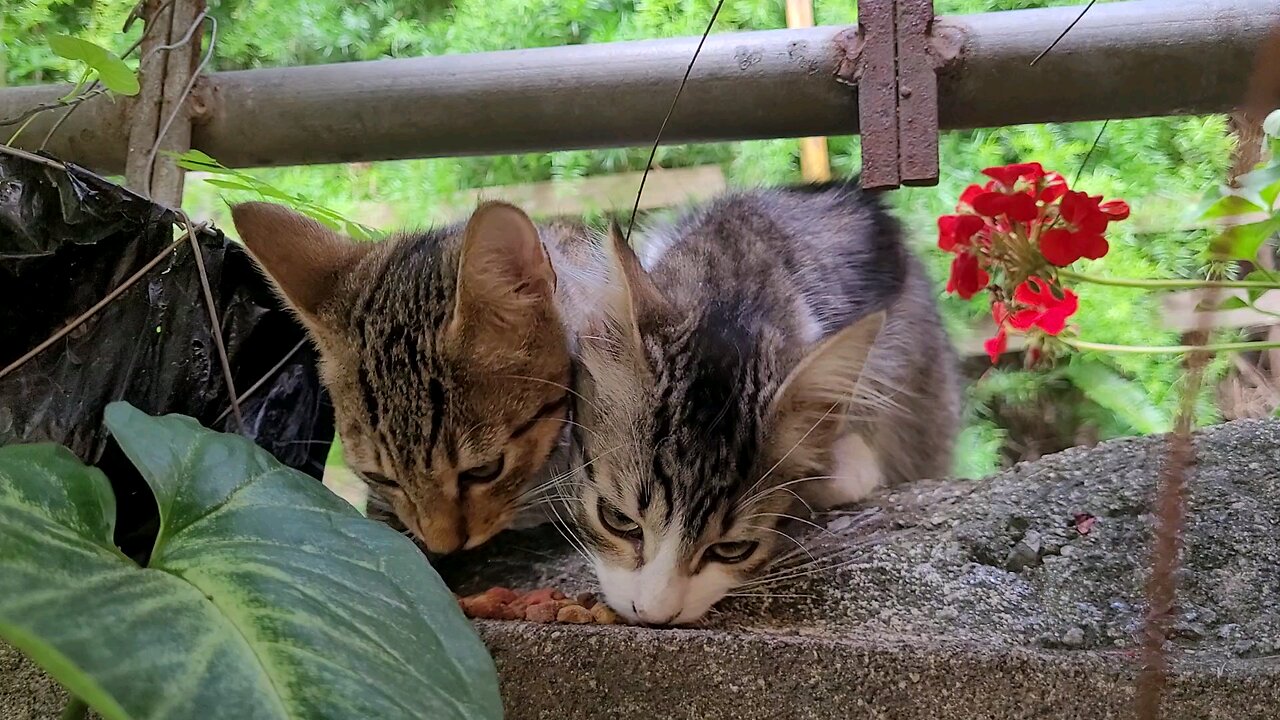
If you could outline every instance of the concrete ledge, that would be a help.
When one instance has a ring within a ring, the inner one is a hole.
[[[509,720],[543,719],[694,718],[701,720],[826,720],[845,718],[1005,720],[1039,718],[1057,720],[1132,717],[1133,665],[1123,651],[1088,654],[965,645],[924,639],[793,636],[692,630],[657,631],[623,627],[560,627],[484,621],[480,630],[498,662]],[[1216,666],[1183,664],[1172,681],[1165,720],[1235,720],[1275,718],[1280,707],[1280,664],[1235,660]]]
[[[759,596],[732,599],[696,629],[654,629],[485,621],[477,625],[499,666],[508,719],[685,719],[710,720],[881,718],[888,720],[1094,720],[1130,717],[1152,519],[1149,512],[1164,451],[1163,438],[1134,438],[1066,451],[983,480],[923,482],[895,489],[850,512],[821,516],[825,529],[795,536],[812,549],[818,565]],[[1164,720],[1272,720],[1280,716],[1280,422],[1249,421],[1213,427],[1197,435],[1197,466],[1189,487],[1184,559],[1170,649],[1174,664]],[[437,567],[457,590],[467,594],[498,584],[525,589],[551,585],[574,593],[594,586],[588,566],[550,527],[507,534],[486,548],[441,561]],[[49,680],[0,646],[0,720],[55,719],[63,695]]]

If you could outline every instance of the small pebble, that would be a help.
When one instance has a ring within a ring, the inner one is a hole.
[[[1068,630],[1064,635],[1062,641],[1065,646],[1073,648],[1078,648],[1083,647],[1085,640],[1085,636],[1084,631],[1080,628],[1076,627]]]
[[[569,605],[559,609],[556,619],[559,622],[575,624],[587,624],[593,622],[594,618],[591,611],[579,605]]]

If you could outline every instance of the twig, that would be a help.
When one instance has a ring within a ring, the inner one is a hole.
[[[265,384],[306,345],[307,338],[300,341],[278,362],[235,400],[242,404]],[[228,406],[214,421],[214,426],[232,412],[232,407]]]
[[[91,318],[135,284],[151,270],[177,249],[179,245],[187,239],[189,232],[185,232],[165,249],[90,308],[37,346],[0,371],[0,379],[2,379],[20,368],[28,362]]]
[[[65,107],[70,104],[79,102],[87,98],[88,92],[69,101],[59,100],[38,105],[27,110],[13,117],[0,120],[0,126],[7,126],[22,123],[43,112],[60,108]],[[105,87],[95,94],[100,94],[106,92]]]
[[[191,245],[201,285],[204,300],[211,324],[210,331],[218,354],[221,367],[231,400],[231,408],[237,424],[237,430],[243,432],[244,425],[229,358],[223,340],[221,323],[213,296],[201,250],[190,220],[186,214],[179,210],[179,215],[184,226]]]
[[[1031,67],[1035,65],[1057,46],[1065,37],[1083,18],[1092,7],[1096,4],[1097,0],[1090,0],[1090,2],[1083,8],[1079,14],[1057,37],[1054,41],[1030,62]]]
[[[62,163],[52,159],[7,145],[0,144],[0,153],[11,155],[28,161],[42,164],[60,170],[65,170],[66,166]]]
[[[666,127],[675,110],[679,99],[687,83],[694,65],[712,28],[719,13],[724,4],[724,0],[719,0],[693,54],[670,106],[660,126],[644,169],[626,231],[625,239],[629,244],[632,231],[634,226],[646,181],[654,160]]]
[[[185,109],[184,105],[198,79],[212,58],[217,36],[217,20],[213,17],[205,16],[211,25],[209,46],[200,63],[192,74],[169,116],[160,128],[149,152],[144,166],[148,172],[147,179],[147,197],[151,195],[151,178],[154,172],[154,163],[159,148],[170,127],[175,120]]]

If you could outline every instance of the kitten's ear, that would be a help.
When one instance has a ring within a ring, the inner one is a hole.
[[[235,205],[231,209],[236,230],[252,255],[289,303],[304,316],[314,318],[318,309],[332,297],[342,279],[371,248],[371,244],[356,242],[303,215],[283,206],[262,202],[250,202]]]
[[[625,238],[619,225],[615,220],[610,227],[609,238],[604,249],[607,267],[607,280],[602,293],[602,312],[611,329],[626,338],[639,340],[639,319],[647,314],[658,310],[664,305],[664,301],[656,286]]]
[[[507,327],[518,325],[531,309],[545,305],[552,300],[556,284],[556,275],[536,227],[526,214],[515,206],[500,202],[487,202],[480,205],[470,218],[465,229],[457,282],[457,297],[455,307],[455,323],[473,318]]]
[[[856,401],[863,369],[874,342],[884,323],[885,313],[881,311],[863,318],[820,343],[794,368],[775,395],[772,412],[776,422],[775,441],[788,450],[809,441],[819,444],[827,444],[844,424],[850,409]]]

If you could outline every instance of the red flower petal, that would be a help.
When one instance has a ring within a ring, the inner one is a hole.
[[[972,202],[975,197],[989,189],[976,184],[972,184],[965,189],[960,196],[956,211],[962,211],[964,206],[972,207]]]
[[[991,307],[993,318],[997,326],[1003,326],[1009,314],[1005,305],[1001,302],[997,301],[993,301]]]
[[[1121,221],[1127,219],[1130,214],[1130,207],[1124,200],[1113,200],[1101,204],[1099,208],[1101,212],[1107,216],[1110,221]]]
[[[1057,228],[1044,232],[1039,239],[1041,253],[1048,262],[1059,267],[1065,267],[1079,259],[1081,255],[1071,232],[1063,228]]]
[[[969,245],[974,234],[986,227],[983,219],[975,215],[945,215],[938,218],[939,236],[938,246],[943,250],[952,251],[958,246]]]
[[[1062,218],[1075,227],[1076,231],[1092,234],[1099,234],[1106,230],[1107,216],[1103,214],[1099,207],[1101,196],[1089,196],[1085,193],[1074,191],[1068,191],[1064,196],[1060,205],[1060,214]]]
[[[1031,276],[1016,288],[1014,293],[1015,301],[1020,304],[1035,307],[1042,309],[1056,304],[1061,301],[1053,295],[1049,282],[1036,276]]]
[[[997,192],[985,191],[973,197],[971,204],[974,211],[980,215],[993,218],[1003,213],[1007,203],[1008,196]]]
[[[1037,162],[1022,163],[984,169],[982,173],[995,180],[1006,188],[1012,190],[1019,180],[1025,180],[1034,183],[1044,176],[1045,172],[1041,164]]]
[[[1080,234],[1076,236],[1075,245],[1082,257],[1090,259],[1097,259],[1103,257],[1109,251],[1109,245],[1105,238],[1099,234]]]
[[[1018,193],[1007,197],[1005,208],[1005,213],[1011,220],[1029,222],[1037,219],[1039,211],[1035,199],[1027,194]]]
[[[1059,199],[1065,195],[1068,190],[1068,186],[1065,177],[1056,172],[1048,172],[1043,179],[1043,187],[1040,192],[1039,199],[1046,203],[1051,203]]]
[[[951,272],[946,291],[955,293],[963,299],[968,299],[987,286],[989,279],[988,274],[979,266],[977,257],[968,253],[961,253],[952,261]]]
[[[1007,333],[1002,326],[995,336],[986,340],[983,345],[984,349],[990,358],[993,364],[997,363],[999,358],[1007,350]]]
[[[1022,331],[1028,330],[1038,322],[1042,313],[1039,309],[1023,309],[1014,313],[1009,317],[1008,324],[1015,329]]]

